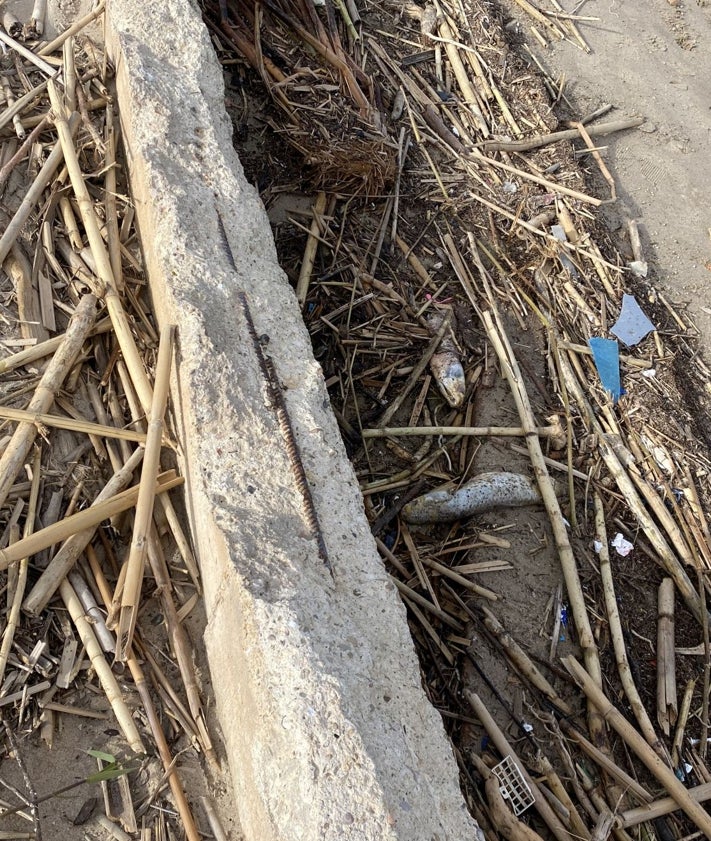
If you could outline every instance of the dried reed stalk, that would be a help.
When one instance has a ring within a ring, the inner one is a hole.
[[[674,773],[657,755],[644,739],[611,703],[588,673],[572,656],[562,658],[562,662],[586,695],[632,751],[672,796],[678,805],[704,834],[709,836],[711,832],[711,816],[690,796],[688,791],[676,777]]]
[[[109,519],[135,506],[138,498],[139,486],[134,486],[104,502],[69,516],[0,551],[0,571],[6,569],[10,564],[26,555],[30,556],[66,539],[83,530],[97,526],[104,520]],[[154,493],[164,493],[183,484],[184,479],[171,470],[159,475]]]
[[[63,579],[72,568],[95,534],[96,526],[72,535],[60,548],[42,573],[24,602],[23,609],[30,614],[39,615],[46,606]],[[138,448],[124,466],[112,476],[91,505],[95,506],[100,505],[122,491],[129,483],[135,471],[141,463],[145,452],[143,448]]]
[[[13,596],[0,648],[0,685],[4,680],[5,672],[15,633],[19,623],[20,612],[26,585],[29,559],[26,555],[18,561],[19,567],[15,583]],[[33,532],[36,517],[41,478],[41,448],[37,446],[32,463],[32,480],[23,537],[27,537]]]
[[[160,540],[153,526],[148,539],[148,557],[161,601],[168,634],[183,682],[191,714],[195,721],[197,729],[203,736],[202,742],[206,755],[214,765],[218,762],[204,723],[202,704],[194,668],[192,648],[184,627],[179,619],[173,596],[173,587]]]
[[[146,440],[146,435],[140,432],[72,418],[68,418],[52,414],[16,409],[9,407],[0,406],[0,418],[16,421],[80,432],[92,436],[105,437],[144,444]]]
[[[481,427],[453,426],[412,426],[408,427],[384,427],[362,430],[361,434],[363,438],[397,437],[430,436],[451,435],[481,437],[524,437],[529,433],[521,427],[499,427],[495,426]],[[535,433],[543,437],[560,434],[560,427],[556,426],[535,427]]]
[[[472,709],[483,726],[489,737],[503,758],[509,756],[516,762],[534,797],[534,806],[549,829],[558,841],[570,841],[570,835],[558,816],[548,802],[538,786],[528,772],[513,748],[506,738],[502,730],[498,726],[481,699],[477,694],[469,690],[465,690],[464,694]]]
[[[114,712],[118,723],[131,749],[138,754],[145,754],[146,751],[137,728],[132,718],[131,713],[122,696],[121,690],[97,640],[91,625],[86,618],[83,608],[74,590],[66,579],[60,584],[60,594],[70,614],[82,642]]]
[[[296,295],[300,307],[304,306],[307,296],[315,259],[321,234],[322,217],[325,211],[327,202],[327,194],[321,190],[317,196],[312,209],[312,220],[296,288]]]
[[[54,115],[54,119],[67,168],[96,267],[98,276],[103,286],[101,293],[111,319],[115,334],[145,413],[150,411],[152,399],[152,390],[127,317],[123,308],[111,267],[110,259],[102,238],[96,212],[85,182],[69,126],[69,113],[54,83],[50,81],[48,89]]]
[[[54,39],[42,47],[38,52],[39,56],[45,56],[50,55],[60,48],[67,38],[71,37],[86,27],[103,13],[106,5],[105,0],[100,0],[96,7],[90,13],[79,19],[63,32]]]
[[[202,835],[197,829],[185,791],[179,778],[169,746],[147,684],[143,669],[132,654],[126,660],[144,708],[158,752],[161,758],[182,824],[187,841],[202,841]]]
[[[54,177],[62,162],[64,153],[61,145],[58,141],[53,148],[32,184],[25,194],[19,207],[0,238],[0,263],[4,262],[14,244],[38,202],[46,187]],[[72,135],[79,123],[79,115],[71,117],[67,131]]]
[[[3,267],[13,282],[15,288],[22,338],[34,339],[39,343],[46,341],[50,336],[42,323],[40,303],[37,292],[32,283],[32,268],[26,256],[19,245],[15,243],[4,263]]]
[[[155,496],[155,483],[160,467],[160,457],[163,435],[164,417],[167,406],[175,327],[167,324],[161,331],[156,370],[155,386],[150,414],[139,492],[136,508],[132,541],[128,558],[126,562],[126,574],[122,593],[117,635],[118,639],[117,660],[124,661],[130,654],[140,600],[147,549],[151,526]]]
[[[488,337],[496,353],[512,392],[523,428],[527,431],[526,442],[534,472],[551,525],[562,569],[571,609],[586,665],[598,685],[602,687],[602,675],[597,648],[590,623],[575,558],[553,483],[548,472],[539,440],[535,432],[536,426],[531,406],[516,359],[502,325],[492,295],[488,295],[493,310],[482,314]],[[589,724],[593,740],[601,747],[606,741],[603,723],[593,705],[589,703],[588,710]]]
[[[687,606],[700,623],[703,623],[702,608],[698,594],[686,572],[655,522],[640,499],[635,486],[606,437],[605,432],[585,395],[584,391],[570,362],[564,354],[559,354],[559,363],[562,376],[569,394],[586,420],[591,431],[595,434],[600,454],[632,514],[634,515],[667,573],[674,581]]]
[[[82,298],[69,324],[62,343],[48,364],[36,389],[28,407],[29,413],[46,413],[54,401],[56,394],[74,364],[84,342],[93,326],[96,315],[96,298],[89,294]],[[0,458],[0,506],[4,503],[29,452],[37,433],[37,428],[34,424],[23,422],[18,425],[9,443]]]
[[[600,572],[611,640],[613,645],[618,671],[625,694],[645,738],[662,760],[669,764],[669,758],[663,745],[656,732],[634,682],[627,655],[617,602],[611,568],[604,507],[599,494],[595,493],[594,498],[596,538],[600,547],[598,551]]]
[[[671,578],[666,578],[660,584],[658,594],[657,662],[657,718],[664,734],[668,737],[678,717],[674,642],[675,638],[674,631],[674,583]]]
[[[0,375],[32,363],[54,353],[60,346],[64,340],[66,334],[60,334],[39,344],[33,346],[0,360]],[[93,336],[108,332],[111,328],[110,319],[103,319],[91,330],[89,335]]]
[[[624,811],[617,817],[623,827],[628,828],[651,821],[677,810],[679,806],[676,800],[672,797],[664,797],[645,805]],[[704,783],[688,790],[688,794],[695,802],[702,803],[711,799],[711,783]]]

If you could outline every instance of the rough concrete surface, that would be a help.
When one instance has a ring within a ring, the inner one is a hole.
[[[172,393],[187,480],[189,512],[203,572],[208,621],[205,639],[242,828],[247,839],[399,839],[433,841],[482,837],[467,811],[458,785],[457,769],[439,717],[425,697],[403,607],[377,555],[358,492],[292,290],[278,266],[266,215],[253,188],[247,184],[231,145],[231,127],[224,111],[222,75],[196,8],[184,0],[149,5],[135,0],[110,0],[106,39],[115,66],[132,188],[158,318],[178,324],[179,345]],[[238,292],[246,291],[258,334],[269,334],[268,348],[282,384],[333,567],[331,576],[309,529],[293,471],[238,300]]]

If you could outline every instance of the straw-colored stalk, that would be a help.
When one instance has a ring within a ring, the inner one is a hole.
[[[587,841],[591,841],[591,833],[584,822],[578,809],[565,788],[560,777],[556,772],[547,756],[541,753],[535,759],[536,770],[543,774],[550,790],[558,799],[568,811],[570,827],[573,837]]]
[[[402,437],[453,435],[480,437],[524,437],[529,433],[521,427],[505,427],[489,426],[485,427],[449,426],[411,426],[409,427],[387,427],[364,429],[361,434],[363,438]],[[561,426],[535,427],[535,433],[543,437],[547,437],[560,434]]]
[[[670,736],[671,728],[676,722],[678,710],[677,703],[676,675],[674,641],[674,613],[674,584],[671,578],[666,578],[660,583],[658,594],[657,662],[657,717],[660,725],[666,736]]]
[[[481,699],[477,694],[469,690],[465,690],[465,696],[475,714],[480,721],[497,750],[504,759],[508,756],[516,762],[534,797],[534,806],[549,829],[558,841],[570,841],[571,836],[529,773],[502,731],[496,723]]]
[[[444,46],[453,72],[462,93],[464,101],[474,116],[474,124],[486,139],[489,135],[489,129],[485,118],[480,108],[479,101],[462,60],[455,42],[456,38],[448,21],[443,18],[439,24],[439,34],[444,40]]]
[[[64,100],[70,112],[77,110],[77,76],[74,52],[74,37],[69,37],[62,46],[63,62]]]
[[[60,586],[60,594],[70,614],[82,643],[114,712],[119,725],[130,747],[135,753],[142,754],[146,752],[137,728],[131,716],[130,711],[123,698],[119,686],[85,615],[83,607],[69,582],[65,579]]]
[[[574,657],[568,656],[561,660],[586,695],[632,751],[643,763],[674,799],[677,804],[707,837],[711,837],[711,816],[690,796],[688,791],[677,778],[672,770],[664,763],[636,730],[612,704],[590,676]]]
[[[142,701],[155,743],[162,761],[186,837],[187,841],[202,841],[202,837],[196,826],[191,809],[172,757],[168,743],[163,730],[148,687],[143,669],[135,658],[131,654],[126,660],[137,690]]]
[[[686,685],[676,724],[675,732],[672,747],[672,767],[677,767],[681,760],[681,752],[686,728],[691,708],[694,690],[696,686],[696,679],[690,679]]]
[[[618,821],[623,827],[628,828],[653,820],[675,811],[680,807],[674,797],[664,797],[645,805],[624,811],[618,817]],[[704,783],[688,790],[688,794],[695,802],[702,803],[711,799],[711,783]]]
[[[596,538],[600,547],[598,555],[606,610],[608,618],[609,628],[619,674],[623,688],[642,733],[649,744],[664,762],[669,761],[663,744],[657,735],[634,682],[627,655],[617,602],[612,574],[603,503],[599,495],[595,492],[594,499]]]
[[[173,596],[172,583],[163,551],[156,529],[152,526],[148,542],[148,556],[158,592],[160,596],[167,631],[184,685],[190,711],[196,723],[201,721],[203,716],[202,705],[192,657],[192,651],[186,631],[179,619]],[[208,737],[207,744],[204,745],[205,752],[211,762],[216,763],[217,759]],[[207,731],[204,727],[199,730],[207,736]]]
[[[108,253],[103,241],[94,205],[86,186],[69,125],[69,115],[54,82],[50,81],[48,88],[56,126],[67,169],[78,205],[100,281],[103,285],[103,297],[122,353],[145,413],[150,411],[152,399],[152,390],[127,317],[120,300]]]
[[[155,483],[160,467],[160,457],[163,435],[164,419],[168,398],[174,334],[174,325],[166,325],[161,331],[156,368],[155,386],[151,408],[138,498],[135,515],[132,541],[126,565],[126,573],[122,595],[117,635],[118,639],[117,659],[124,661],[130,654],[140,600],[146,557],[147,546],[150,534],[155,496]]]
[[[0,418],[21,422],[69,430],[94,436],[120,439],[141,444],[145,443],[146,437],[143,433],[78,419],[68,418],[52,414],[16,409],[9,407],[0,406]]]
[[[19,207],[0,238],[0,263],[4,262],[14,244],[38,202],[46,187],[54,177],[63,159],[63,152],[61,144],[57,142],[53,148],[32,184],[25,194]],[[71,137],[79,123],[79,115],[73,115],[67,129]]]
[[[106,235],[112,271],[118,292],[123,289],[123,279],[121,253],[121,246],[117,207],[117,163],[116,159],[118,122],[115,118],[113,104],[108,103],[106,117],[106,153],[105,158],[104,203],[106,219]]]
[[[586,665],[599,686],[603,685],[597,647],[590,624],[575,557],[569,539],[566,524],[562,514],[554,486],[547,469],[539,439],[535,432],[536,426],[531,406],[515,356],[494,307],[495,323],[491,312],[482,313],[489,340],[493,346],[509,384],[518,410],[522,426],[527,432],[526,442],[533,469],[545,507],[549,517],[562,569],[572,613]],[[600,748],[607,742],[604,725],[593,705],[589,703],[588,712],[590,731],[594,741]],[[490,303],[494,306],[490,295]]]
[[[573,714],[571,708],[559,695],[554,688],[536,666],[531,659],[489,609],[483,605],[479,605],[482,616],[482,621],[486,628],[497,638],[505,653],[520,673],[535,687],[541,692],[563,713],[567,715]]]
[[[621,768],[608,756],[601,751],[588,740],[565,719],[561,719],[559,723],[560,728],[566,735],[570,739],[603,770],[616,780],[625,791],[631,794],[641,803],[651,802],[653,798],[638,782]]]
[[[0,115],[0,129],[4,128],[9,122],[13,121],[15,117],[30,106],[45,90],[48,82],[44,81],[18,99],[11,103],[8,102],[8,107],[4,109]]]
[[[66,334],[59,334],[39,344],[27,348],[0,360],[0,375],[32,363],[54,353],[60,346],[64,340]],[[103,319],[88,334],[92,336],[107,332],[111,329],[110,319]]]
[[[78,20],[66,30],[58,35],[55,39],[43,46],[37,53],[41,56],[45,56],[50,55],[60,48],[66,40],[80,31],[101,15],[105,8],[105,0],[101,0],[93,11]]]
[[[44,31],[44,27],[46,12],[47,0],[35,0],[30,20],[30,28],[38,37],[42,35]]]
[[[6,569],[10,564],[26,555],[30,556],[66,539],[83,530],[97,526],[103,521],[111,518],[135,506],[138,498],[139,486],[135,486],[98,505],[92,506],[63,519],[0,551],[0,571]],[[154,493],[164,493],[183,484],[184,479],[171,470],[159,475]]]
[[[314,203],[312,213],[312,220],[296,288],[296,294],[299,306],[303,307],[307,296],[316,255],[321,234],[322,217],[325,211],[327,202],[327,196],[325,192],[319,192]]]
[[[13,596],[0,648],[0,685],[3,682],[8,659],[12,646],[15,632],[19,623],[20,612],[26,586],[29,558],[25,556],[18,561],[19,567],[15,583]],[[36,515],[41,476],[41,448],[37,447],[34,456],[32,466],[32,481],[24,531],[24,537],[29,536],[33,532]]]
[[[17,243],[15,243],[6,259],[3,267],[7,272],[15,287],[22,338],[35,339],[38,343],[46,341],[50,336],[42,323],[40,304],[38,294],[32,283],[32,268],[28,259]]]
[[[72,568],[95,534],[96,525],[73,535],[60,547],[38,580],[22,606],[27,613],[38,615],[42,612],[66,575]],[[138,448],[122,468],[113,475],[93,502],[92,506],[100,505],[122,491],[130,482],[133,474],[140,464],[145,452],[143,448]]]
[[[702,607],[696,590],[683,567],[641,499],[631,479],[605,435],[605,431],[598,420],[566,355],[561,353],[559,357],[561,372],[571,398],[587,421],[591,431],[595,433],[600,453],[607,468],[614,479],[628,506],[668,574],[674,581],[687,606],[700,623],[703,623]]]
[[[90,294],[82,297],[70,322],[62,343],[48,364],[41,378],[28,407],[30,413],[43,413],[48,411],[54,401],[55,396],[75,362],[83,344],[93,326],[96,315],[96,299]],[[0,459],[0,506],[4,503],[26,458],[29,453],[37,433],[37,427],[31,423],[19,423]]]
[[[34,65],[49,77],[54,77],[57,73],[54,67],[42,59],[39,55],[28,48],[0,29],[0,40],[10,47],[25,59]]]

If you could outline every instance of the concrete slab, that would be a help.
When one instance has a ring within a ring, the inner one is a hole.
[[[266,215],[255,191],[247,184],[231,144],[231,128],[224,109],[222,75],[197,9],[187,0],[148,4],[135,0],[109,0],[106,31],[109,54],[115,66],[132,189],[157,316],[178,325],[179,348],[172,394],[188,487],[189,515],[202,568],[208,617],[206,644],[240,818],[247,840],[398,839],[416,841],[484,838],[466,809],[458,784],[457,768],[439,716],[426,699],[404,609],[376,553],[353,472],[345,454],[323,382],[292,291],[278,265]],[[305,517],[302,498],[239,302],[238,293],[246,292],[258,333],[269,335],[268,349],[278,373],[333,567],[330,575]]]

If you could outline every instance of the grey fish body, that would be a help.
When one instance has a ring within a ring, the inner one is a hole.
[[[450,522],[490,510],[503,507],[521,507],[542,502],[536,482],[520,474],[504,472],[485,472],[475,477],[456,491],[437,490],[423,495],[404,506],[402,516],[408,523],[421,524],[443,522]]]

